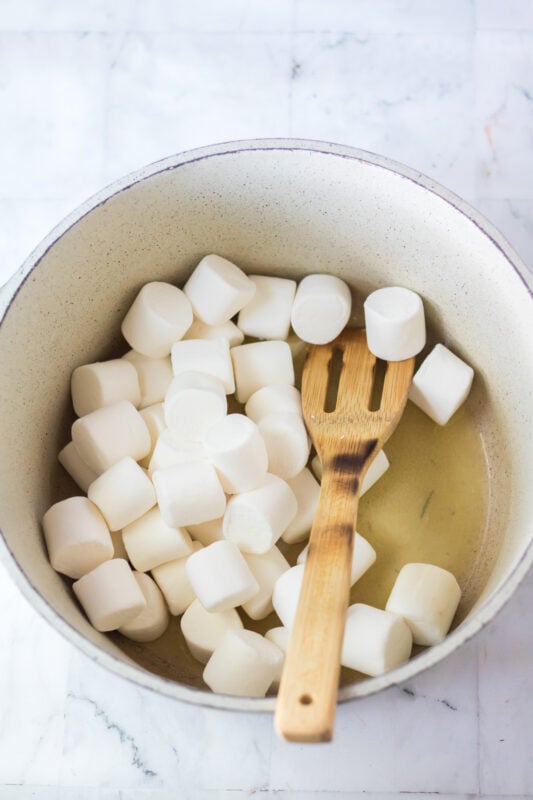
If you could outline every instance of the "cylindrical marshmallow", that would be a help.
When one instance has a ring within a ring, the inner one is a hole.
[[[92,469],[82,460],[75,447],[74,443],[71,441],[58,453],[58,460],[77,485],[86,493],[90,484],[98,477],[98,473]]]
[[[42,523],[50,561],[54,569],[72,578],[79,578],[113,556],[113,545],[108,527],[98,508],[87,497],[72,497],[52,505],[44,515]]]
[[[113,554],[112,558],[119,559],[129,560],[127,552],[123,542],[122,535],[122,530],[110,532],[111,537],[113,545]]]
[[[405,564],[398,575],[386,605],[386,609],[403,617],[411,629],[414,643],[421,645],[435,645],[442,641],[448,632],[461,597],[461,590],[457,581],[452,573],[435,565],[420,563]]]
[[[302,541],[309,535],[315,515],[318,504],[321,487],[309,469],[305,468],[297,475],[287,481],[297,500],[298,508],[296,516],[282,535],[282,539],[289,544],[293,544]]]
[[[194,553],[188,560],[186,567],[188,577],[194,592],[205,609],[210,612],[224,611],[241,605],[258,593],[259,585],[256,580],[239,549],[230,541],[218,541]]]
[[[235,390],[235,385],[229,343],[226,338],[210,339],[185,340],[177,342],[173,345],[171,356],[173,372],[176,377],[184,373],[197,372],[211,376],[222,383],[226,394],[232,394]]]
[[[184,291],[191,303],[196,317],[208,325],[219,325],[228,321],[251,300],[255,292],[255,285],[240,268],[231,262],[217,255],[211,254],[204,257],[199,263],[184,286]]]
[[[271,384],[260,389],[253,394],[246,403],[245,410],[248,417],[258,424],[262,418],[272,413],[294,413],[302,415],[302,410],[301,395],[298,389],[289,384]]]
[[[390,467],[390,463],[384,451],[380,450],[368,468],[361,485],[360,496],[363,496],[383,475]],[[322,465],[319,456],[317,455],[312,459],[311,466],[315,475],[320,482],[322,478]]]
[[[118,629],[121,634],[134,641],[141,642],[151,642],[162,636],[169,624],[169,612],[163,596],[155,581],[148,575],[141,572],[134,572],[134,577],[145,598],[146,606],[137,616]]]
[[[244,335],[240,329],[231,320],[219,325],[208,325],[204,323],[199,319],[195,319],[184,337],[185,340],[190,339],[227,339],[230,348],[242,344],[244,339]]]
[[[170,612],[174,616],[182,615],[195,599],[195,594],[187,575],[186,569],[186,565],[190,555],[183,558],[170,561],[155,568],[151,571],[154,579],[158,585],[164,596]],[[202,548],[201,542],[193,542],[192,547],[192,555]]]
[[[193,321],[192,307],[184,292],[170,284],[156,281],[145,284],[141,289],[124,319],[121,328],[122,334],[132,349],[151,358],[162,358],[169,355],[172,344],[181,339]]]
[[[291,632],[294,622],[302,585],[305,565],[299,564],[291,568],[280,576],[275,584],[272,599],[273,606],[276,613],[284,626]]]
[[[283,654],[283,659],[279,667],[279,669],[274,679],[273,679],[271,688],[276,689],[278,688],[281,678],[286,654],[289,644],[290,638],[290,632],[285,627],[281,626],[268,630],[265,634],[265,638],[277,646]]]
[[[313,344],[325,344],[335,339],[342,331],[349,321],[351,310],[351,293],[347,284],[336,276],[323,274],[307,275],[299,284],[295,297],[292,310],[291,320],[294,331],[303,341]]]
[[[374,549],[366,539],[355,531],[354,538],[351,572],[351,585],[352,587],[372,565],[376,559],[376,553]],[[297,558],[297,564],[304,564],[308,554],[308,545],[300,552]]]
[[[341,657],[341,665],[370,676],[378,676],[402,664],[409,658],[412,647],[412,636],[409,627],[400,616],[358,602],[348,608]]]
[[[129,456],[136,461],[142,459],[150,452],[151,442],[149,431],[141,415],[129,401],[121,401],[113,405],[104,407],[76,420],[72,426],[72,440],[82,460],[98,474],[103,472],[124,457]]]
[[[229,630],[215,649],[203,672],[203,679],[212,691],[223,694],[261,697],[265,695],[272,682],[278,674],[283,655],[278,647],[255,632],[247,630]]]
[[[204,442],[207,453],[216,469],[223,488],[226,493],[233,494],[254,489],[264,481],[268,467],[268,456],[265,443],[255,423],[242,414],[231,414],[222,419],[210,428],[206,435]]]
[[[437,344],[423,362],[415,374],[408,398],[432,419],[440,425],[445,425],[466,399],[470,391],[474,375],[473,369],[461,359],[441,344]]]
[[[131,457],[126,457],[115,464],[98,477],[90,486],[88,492],[88,497],[99,508],[112,532],[121,529],[140,517],[156,504],[156,495],[152,483],[142,468]]]
[[[388,361],[401,361],[416,355],[423,349],[426,339],[425,319],[422,300],[414,291],[401,287],[386,287],[375,291],[368,296],[364,304],[365,322],[368,348],[378,358]]]
[[[296,281],[288,279],[269,276],[250,275],[249,279],[253,282],[256,288],[254,296],[240,311],[237,325],[245,335],[260,339],[283,340],[287,338],[290,326],[292,306],[296,290]]]
[[[287,480],[296,476],[303,470],[309,458],[310,442],[305,425],[301,416],[294,413],[279,412],[266,415],[260,421],[258,425],[259,431],[265,443],[268,455],[268,464],[269,472]]]
[[[162,516],[167,524],[172,527],[186,527],[222,517],[226,507],[226,496],[213,465],[206,461],[198,461],[182,462],[168,468],[155,471],[152,476]]]
[[[230,541],[234,542],[243,552],[261,554],[268,552],[276,543],[297,513],[297,501],[287,482],[276,476],[267,473],[264,483],[258,488],[231,497],[228,502],[223,524],[224,536]]]
[[[223,531],[223,517],[195,525],[189,525],[187,529],[194,540],[200,542],[205,547],[214,542],[222,540],[224,538]]]
[[[138,405],[140,409],[162,402],[173,377],[173,374],[170,357],[166,356],[162,358],[150,358],[139,353],[134,350],[131,350],[121,358],[132,364],[137,373],[140,390],[140,401]]]
[[[280,576],[291,567],[289,563],[277,547],[273,547],[270,551],[262,555],[257,555],[249,553],[244,555],[245,560],[259,587],[258,592],[247,601],[242,603],[243,609],[250,618],[256,620],[263,619],[273,611],[272,596],[275,583]]]
[[[186,529],[170,527],[165,522],[158,507],[154,507],[144,515],[125,527],[122,532],[124,545],[128,554],[129,559],[135,569],[141,572],[146,572],[166,562],[189,555],[192,551],[192,541]]]
[[[194,658],[205,665],[227,631],[231,629],[243,629],[243,624],[237,611],[233,608],[220,612],[207,612],[198,599],[195,599],[187,609],[180,620],[180,627],[187,645]]]
[[[199,441],[187,441],[177,438],[173,432],[166,428],[161,433],[158,438],[149,464],[148,470],[151,476],[157,469],[164,469],[180,463],[207,459],[207,455],[203,443]]]
[[[77,598],[95,629],[101,632],[115,630],[126,624],[136,617],[146,606],[146,600],[127,561],[120,559],[112,559],[101,564],[74,583],[72,587]]]
[[[81,366],[74,369],[71,379],[71,392],[74,411],[80,418],[100,408],[114,404],[122,400],[128,400],[138,409],[141,398],[141,393],[138,376],[135,367],[122,359],[115,359],[110,361],[98,362]]]
[[[227,401],[223,384],[216,377],[198,372],[190,371],[182,373],[174,378],[170,386],[165,399],[164,408],[165,419],[169,428],[178,439],[197,441],[202,441],[210,427],[227,415]]]
[[[263,387],[275,383],[294,385],[294,371],[291,352],[288,343],[281,341],[265,341],[241,345],[231,349],[231,355],[233,362],[236,387],[236,396],[239,403],[246,403],[253,394]]]
[[[144,468],[148,468],[152,459],[153,453],[159,438],[162,433],[166,428],[163,403],[158,403],[145,408],[140,411],[141,416],[146,425],[150,435],[151,443],[151,447],[150,451],[139,463]]]

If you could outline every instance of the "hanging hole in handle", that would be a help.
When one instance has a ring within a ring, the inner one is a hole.
[[[368,407],[370,411],[377,411],[380,409],[384,383],[388,365],[387,361],[377,358],[373,370],[373,382],[371,395]]]
[[[311,696],[309,694],[305,693],[306,694],[301,695],[299,699],[300,704],[303,705],[308,705],[312,704],[313,700]]]
[[[337,401],[340,377],[343,369],[343,350],[339,347],[335,347],[328,364],[328,380],[324,405],[324,412],[329,413],[335,411]]]

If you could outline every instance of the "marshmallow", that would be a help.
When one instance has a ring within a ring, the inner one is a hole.
[[[285,479],[293,478],[303,470],[309,458],[310,442],[302,417],[298,414],[292,413],[280,412],[266,415],[259,422],[259,431],[264,440],[268,455],[268,468],[271,473]]]
[[[474,375],[473,369],[462,360],[441,344],[437,344],[423,362],[415,374],[408,398],[432,419],[440,425],[445,425],[466,399],[470,391]]]
[[[360,496],[364,495],[390,467],[390,463],[384,451],[380,450],[368,468],[361,485]],[[322,481],[322,465],[319,456],[317,455],[312,459],[311,466],[313,471],[318,480]]]
[[[237,324],[241,331],[248,336],[263,339],[283,340],[287,338],[290,326],[292,306],[296,290],[296,281],[282,278],[268,276],[250,275],[249,279],[253,282],[256,288],[254,296],[240,311]]]
[[[341,665],[370,676],[378,676],[398,666],[408,660],[412,647],[412,636],[409,627],[400,616],[362,603],[358,603],[348,607],[341,657]]]
[[[374,549],[366,539],[355,531],[352,560],[350,585],[353,586],[372,565],[376,559],[376,553]],[[297,564],[304,564],[307,558],[309,546],[307,545],[300,553],[297,558]]]
[[[277,547],[274,547],[264,555],[244,554],[244,558],[259,587],[258,593],[242,604],[243,609],[250,618],[256,620],[263,619],[273,611],[272,596],[274,586],[279,576],[289,569],[290,565]]]
[[[214,542],[222,540],[224,538],[223,531],[223,517],[195,525],[189,525],[188,530],[193,539],[200,542],[205,547]]]
[[[461,597],[461,590],[457,581],[451,572],[434,565],[421,563],[410,563],[403,566],[397,577],[386,605],[386,609],[403,617],[412,631],[414,644],[423,645],[435,645],[443,640],[450,627]]]
[[[350,290],[347,284],[339,278],[332,275],[318,274],[304,277],[297,289],[292,310],[291,319],[293,330],[303,341],[313,344],[325,344],[335,339],[342,331],[347,324],[350,317],[352,300]]]
[[[113,554],[112,558],[119,559],[129,560],[128,554],[124,545],[122,537],[122,531],[120,530],[110,532],[111,538],[113,545]]]
[[[151,481],[142,468],[130,457],[126,457],[115,464],[98,477],[90,486],[88,490],[88,497],[99,508],[112,532],[121,529],[140,517],[156,504],[156,494]]]
[[[223,611],[239,606],[258,593],[259,585],[236,545],[228,541],[218,541],[194,553],[187,561],[186,570],[191,585],[196,595],[206,611],[213,612]]]
[[[200,523],[219,518],[224,514],[226,506],[226,497],[215,469],[209,462],[200,460],[180,463],[165,469],[156,470],[152,476],[162,516],[167,525],[176,528]]]
[[[184,337],[185,340],[190,339],[227,339],[230,347],[240,345],[244,340],[244,335],[240,329],[232,321],[228,321],[219,325],[208,325],[196,318]]]
[[[268,456],[265,443],[255,423],[242,414],[232,414],[222,419],[210,428],[206,435],[204,444],[207,452],[216,469],[223,488],[226,493],[233,494],[254,489],[262,483],[267,473],[268,465]]]
[[[288,527],[282,535],[282,540],[289,544],[293,544],[301,541],[309,535],[312,525],[318,504],[320,492],[320,486],[310,471],[306,468],[293,478],[287,480],[288,484],[295,495],[298,506],[297,514]]]
[[[236,383],[236,395],[238,402],[245,403],[259,389],[270,384],[278,383],[294,385],[294,371],[291,353],[289,346],[286,342],[278,341],[265,341],[237,346],[231,349]]]
[[[217,255],[211,254],[204,257],[199,263],[184,286],[184,291],[191,303],[196,317],[208,325],[219,325],[228,321],[251,300],[255,292],[255,285],[240,268],[231,262]]]
[[[214,692],[233,695],[261,697],[265,695],[272,682],[278,674],[284,656],[277,646],[257,633],[247,630],[228,630],[214,651],[203,672],[203,680]]]
[[[98,477],[98,473],[85,464],[79,455],[72,440],[58,453],[58,460],[77,485],[86,493],[90,484]]]
[[[139,463],[144,468],[148,468],[150,464],[154,451],[160,435],[166,428],[163,403],[158,403],[145,408],[140,411],[141,416],[146,425],[150,435],[151,445],[151,450]]]
[[[273,606],[276,613],[285,627],[290,631],[293,626],[302,585],[305,565],[301,564],[292,567],[278,578],[274,587],[272,599]]]
[[[416,355],[423,349],[426,339],[425,321],[422,300],[414,291],[401,287],[387,287],[375,291],[368,296],[364,304],[365,323],[368,348],[378,358],[388,361],[401,361]]]
[[[158,586],[162,592],[168,606],[171,615],[176,616],[183,614],[195,599],[195,595],[188,578],[186,570],[186,565],[190,555],[182,558],[173,560],[154,568],[151,573]],[[202,546],[199,542],[193,542],[192,549],[193,554],[200,550]]]
[[[121,359],[132,364],[137,373],[140,390],[140,401],[138,405],[140,409],[162,402],[173,377],[170,356],[159,358],[150,358],[130,349]]]
[[[283,654],[283,659],[280,665],[278,672],[272,682],[271,688],[277,689],[281,679],[286,653],[289,645],[290,637],[290,632],[284,627],[280,626],[269,630],[265,634],[265,638],[277,646]]]
[[[120,559],[113,559],[104,562],[75,582],[72,587],[75,594],[94,628],[101,632],[105,632],[118,629],[132,620],[146,608],[146,599],[127,561]]]
[[[177,342],[172,346],[171,358],[174,375],[178,376],[184,373],[199,372],[217,379],[223,383],[225,394],[232,394],[235,390],[235,383],[228,339],[223,338],[217,339],[193,339]]]
[[[44,515],[42,523],[50,560],[54,569],[72,578],[79,578],[113,556],[113,545],[107,525],[98,508],[86,497],[72,497],[52,505]]]
[[[80,417],[88,414],[97,409],[114,404],[125,399],[138,408],[141,400],[141,393],[137,372],[133,366],[122,359],[113,360],[89,364],[78,367],[73,371],[71,379],[71,392],[74,411]]]
[[[225,416],[227,412],[227,401],[225,392],[222,382],[212,376],[197,372],[190,371],[181,374],[174,378],[168,390],[164,405],[165,421],[176,437],[185,440],[201,441],[210,427]]]
[[[176,438],[172,431],[165,428],[161,433],[155,445],[153,453],[150,461],[148,470],[151,476],[157,469],[164,469],[180,463],[207,459],[207,454],[204,445],[198,441],[183,441]]]
[[[137,616],[118,629],[119,633],[134,641],[141,642],[151,642],[161,637],[169,625],[169,612],[162,594],[154,580],[148,575],[141,572],[134,572],[134,577],[145,598],[146,606]]]
[[[193,321],[191,304],[184,292],[170,284],[156,281],[145,284],[138,294],[122,323],[121,329],[124,337],[132,349],[148,357],[158,359],[169,355],[173,343],[181,339]]]
[[[98,409],[75,421],[72,427],[72,440],[80,457],[93,471],[100,474],[124,457],[129,456],[136,461],[143,458],[150,452],[151,442],[149,431],[141,415],[129,401],[121,401],[113,405]]]
[[[164,522],[159,508],[155,507],[141,517],[125,527],[122,532],[123,540],[129,559],[136,570],[146,572],[166,562],[189,555],[192,551],[192,541],[187,531],[181,528],[170,527]]]
[[[231,497],[228,502],[223,524],[223,530],[225,538],[235,543],[243,552],[261,554],[267,553],[276,543],[297,513],[297,500],[287,483],[279,477],[267,473],[264,483],[260,487]]]
[[[302,376],[308,350],[308,344],[294,334],[290,334],[286,340],[291,350],[295,374],[295,384],[298,388],[301,386]]]
[[[243,624],[237,611],[233,608],[220,612],[207,612],[198,599],[195,599],[187,609],[180,620],[180,626],[187,645],[194,658],[205,665],[228,630],[233,629],[238,630],[243,629]]]
[[[246,403],[245,410],[248,417],[258,424],[262,418],[272,413],[294,413],[302,415],[302,410],[301,395],[298,389],[291,385],[287,384],[271,384],[260,389],[253,394]]]

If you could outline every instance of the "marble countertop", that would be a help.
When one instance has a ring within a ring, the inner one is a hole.
[[[387,155],[425,172],[464,197],[492,219],[533,269],[533,3],[526,0],[199,0],[195,3],[173,0],[1,0],[0,13],[0,286],[39,240],[59,219],[98,188],[132,169],[184,149],[223,140],[273,136],[292,136],[337,141]],[[533,600],[533,574],[527,578],[505,609],[479,636],[441,664],[406,685],[339,708],[335,743],[312,746],[285,745],[275,738],[270,717],[205,710],[165,700],[110,675],[78,653],[39,618],[0,569],[1,636],[0,641],[0,799],[78,800],[271,797],[280,798],[394,798],[407,793],[412,800],[439,793],[442,798],[533,796],[533,640],[529,622]]]

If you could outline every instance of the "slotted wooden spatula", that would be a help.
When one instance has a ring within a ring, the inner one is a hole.
[[[279,690],[276,711],[276,728],[281,737],[289,741],[308,742],[330,741],[332,737],[340,670],[340,659],[349,592],[354,533],[361,483],[370,464],[397,425],[405,405],[414,367],[414,358],[399,362],[380,362],[385,371],[378,369],[378,362],[368,349],[364,329],[348,329],[330,344],[310,347],[303,373],[302,398],[304,418],[323,467],[319,506],[313,524],[300,599]],[[382,379],[381,399],[379,386],[374,385],[379,372]]]

